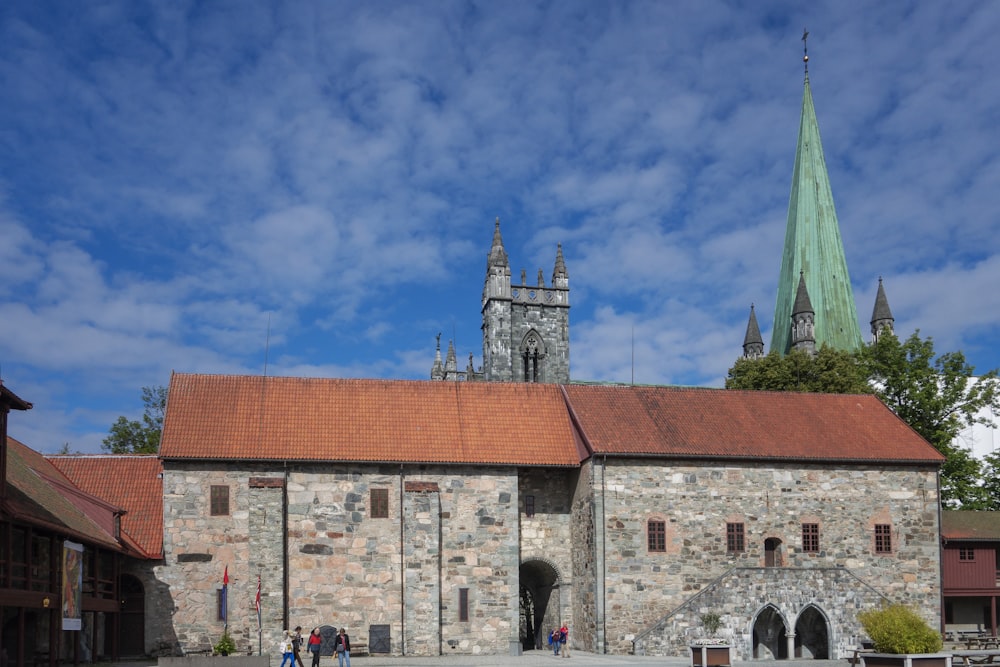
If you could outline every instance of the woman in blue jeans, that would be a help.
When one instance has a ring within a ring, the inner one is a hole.
[[[344,628],[340,628],[340,630],[334,641],[334,651],[337,656],[339,667],[350,667],[350,642],[349,637]]]

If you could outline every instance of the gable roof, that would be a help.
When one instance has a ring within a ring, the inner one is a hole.
[[[42,455],[9,436],[7,440],[7,495],[3,503],[3,510],[11,519],[46,529],[82,542],[122,552],[124,547],[114,538],[114,516],[120,509],[80,490]]]
[[[670,387],[572,385],[565,387],[572,407],[594,455],[638,455],[679,458],[684,457],[738,458],[909,463],[938,465],[944,457],[872,395],[849,395]]]
[[[408,381],[173,374],[170,385],[160,450],[162,459],[242,459],[292,461],[342,461],[577,466],[585,454],[573,429],[559,385],[545,384]]]
[[[792,460],[939,465],[944,457],[873,396],[612,385],[566,385],[515,383],[313,379],[174,374],[171,381],[160,452],[162,459],[224,459],[438,463],[534,466],[577,466],[591,455]]]
[[[948,511],[942,510],[941,515],[941,536],[944,541],[1000,541],[1000,511],[964,511],[954,510]]]
[[[132,548],[146,558],[157,559],[162,557],[163,545],[163,502],[162,463],[156,455],[134,455],[51,455],[46,458],[80,489],[127,511],[121,521],[121,537],[129,542]]]

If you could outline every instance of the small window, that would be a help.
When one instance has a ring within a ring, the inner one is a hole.
[[[533,517],[535,514],[535,499],[534,495],[525,495],[525,513],[526,517]]]
[[[229,504],[229,487],[225,485],[212,485],[210,491],[210,512],[212,516],[223,516],[228,515],[230,511]]]
[[[389,497],[387,488],[374,488],[370,490],[371,518],[389,518]]]
[[[652,519],[647,522],[647,547],[649,552],[665,552],[665,521],[661,520]]]
[[[459,588],[459,622],[465,622],[469,621],[469,588]]]
[[[876,524],[874,528],[875,549],[875,553],[887,554],[892,552],[891,524]]]
[[[959,561],[967,562],[971,562],[975,561],[975,550],[971,548],[963,547],[959,549]]]
[[[802,523],[802,547],[804,552],[819,552],[819,525],[815,523]]]
[[[731,553],[743,552],[745,549],[745,544],[744,540],[745,534],[743,523],[727,523],[726,535],[727,545],[727,551]]]
[[[217,621],[227,621],[227,589],[224,587],[217,589]]]

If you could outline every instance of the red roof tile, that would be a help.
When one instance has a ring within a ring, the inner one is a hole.
[[[450,382],[226,376],[174,374],[171,381],[160,452],[162,458],[365,461],[578,466],[582,457],[559,385],[547,384]]]
[[[928,443],[873,396],[745,391],[671,387],[568,385],[566,390],[582,431],[595,454],[683,457],[769,458],[776,459],[913,462],[938,465],[944,458]]]
[[[16,520],[63,533],[79,541],[121,551],[122,547],[114,537],[114,513],[117,508],[80,490],[42,455],[9,436],[7,440],[7,495],[3,507],[4,512]]]
[[[121,533],[147,558],[162,558],[162,521],[163,513],[162,464],[156,455],[57,455],[48,457],[49,461],[81,489],[127,511],[121,521]]]

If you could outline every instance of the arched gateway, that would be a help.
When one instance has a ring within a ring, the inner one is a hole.
[[[519,636],[522,647],[526,650],[544,648],[548,632],[553,628],[560,627],[560,595],[558,570],[550,563],[541,559],[534,559],[523,562],[520,567],[520,624]]]

